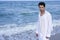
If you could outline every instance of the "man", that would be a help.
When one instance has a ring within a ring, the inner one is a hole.
[[[39,2],[38,6],[39,8],[39,16],[37,25],[36,30],[36,35],[39,39],[40,40],[49,40],[50,36],[51,36],[52,26],[52,17],[50,13],[49,12],[45,10],[45,3],[43,2]]]

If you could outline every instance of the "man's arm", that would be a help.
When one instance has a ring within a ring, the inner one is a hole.
[[[38,38],[38,33],[39,29],[38,31],[39,23],[38,21],[36,24],[36,35]]]
[[[51,14],[48,18],[48,25],[47,34],[47,38],[51,36],[51,32],[53,28],[52,25],[52,18]]]
[[[38,38],[38,33],[40,29],[39,30],[40,26],[40,13],[39,11],[38,18],[36,25],[36,35]]]

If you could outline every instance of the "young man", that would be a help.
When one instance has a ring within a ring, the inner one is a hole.
[[[52,18],[51,14],[47,11],[45,9],[45,3],[44,2],[40,2],[38,5],[39,9],[39,17],[36,29],[36,36],[39,37],[39,40],[49,40],[51,34],[52,28]]]

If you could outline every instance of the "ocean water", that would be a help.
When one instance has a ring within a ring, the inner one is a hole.
[[[0,1],[0,40],[36,40],[37,39],[35,35],[35,26],[38,19],[38,13],[39,9],[38,8],[38,3],[40,2],[36,1]],[[60,28],[59,30],[60,26],[60,2],[58,1],[46,1],[46,10],[47,10],[52,14],[53,20],[53,29],[54,29],[52,33],[52,35],[53,35],[60,32]]]

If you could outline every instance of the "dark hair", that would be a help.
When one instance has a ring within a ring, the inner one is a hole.
[[[39,1],[38,6],[43,5],[45,8],[45,2],[40,2]]]

